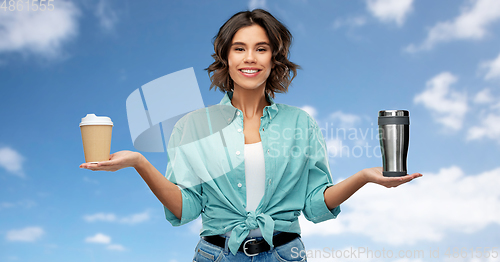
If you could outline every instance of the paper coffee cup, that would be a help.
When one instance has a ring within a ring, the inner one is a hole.
[[[111,140],[113,123],[109,117],[101,116],[97,116],[94,114],[87,114],[86,117],[82,118],[80,125],[81,132],[85,158],[85,162],[90,163],[96,163],[101,161],[105,161],[109,160],[110,152]]]

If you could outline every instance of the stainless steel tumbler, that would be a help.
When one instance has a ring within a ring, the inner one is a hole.
[[[378,122],[379,128],[379,138],[383,162],[383,175],[387,177],[398,177],[407,175],[407,157],[409,142],[409,111],[403,110],[384,110],[379,112]]]

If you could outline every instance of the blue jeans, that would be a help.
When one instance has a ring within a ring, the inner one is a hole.
[[[239,250],[235,256],[229,250],[227,246],[228,238],[226,238],[226,247],[224,248],[214,245],[202,239],[198,243],[195,249],[195,255],[192,261],[199,262],[221,262],[238,261],[259,262],[263,261],[270,262],[306,261],[306,256],[305,249],[300,237],[299,237],[286,244],[273,248],[267,252],[262,252],[255,256],[249,257]],[[262,237],[254,239],[260,240]]]

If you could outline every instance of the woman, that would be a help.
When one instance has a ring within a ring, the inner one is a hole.
[[[340,211],[339,205],[365,184],[370,182],[393,188],[422,175],[417,173],[403,177],[391,178],[383,177],[381,168],[364,169],[336,185],[332,183],[324,139],[315,121],[304,111],[295,107],[274,103],[274,92],[286,92],[298,66],[288,60],[291,35],[287,28],[266,11],[257,9],[235,14],[220,29],[214,41],[214,63],[207,68],[213,86],[226,93],[219,105],[192,112],[177,122],[169,141],[169,159],[166,178],[138,152],[123,151],[112,154],[110,160],[94,164],[83,164],[79,167],[95,170],[115,171],[127,167],[134,167],[164,206],[167,219],[175,226],[182,225],[202,215],[203,225],[200,241],[196,249],[194,261],[304,261],[304,257],[298,256],[304,248],[300,238],[299,216],[302,211],[306,218],[316,223],[335,218]],[[223,122],[224,127],[214,131],[212,123]],[[209,135],[200,135],[202,128],[210,126]]]

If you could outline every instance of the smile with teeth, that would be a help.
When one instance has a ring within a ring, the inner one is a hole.
[[[254,70],[244,69],[239,70],[244,73],[252,74],[254,73],[256,73],[260,70],[252,69]]]

